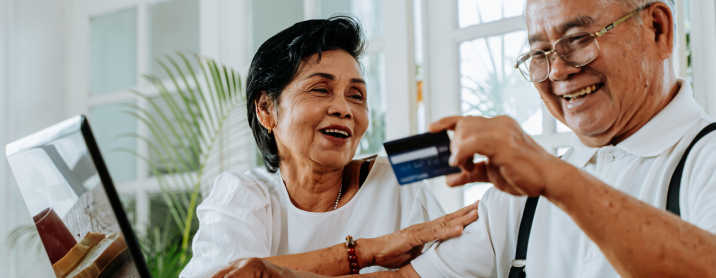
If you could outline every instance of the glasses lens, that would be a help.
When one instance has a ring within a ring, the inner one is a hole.
[[[547,77],[549,70],[549,64],[545,52],[540,50],[533,50],[518,57],[517,62],[518,67],[521,73],[528,81],[533,82],[538,82],[543,80]]]
[[[596,39],[586,32],[580,32],[562,38],[555,46],[555,50],[562,58],[566,62],[575,67],[583,66],[594,60],[597,56],[599,52],[598,44],[596,43]]]

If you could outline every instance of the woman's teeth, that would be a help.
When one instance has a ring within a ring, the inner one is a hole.
[[[347,137],[349,136],[348,133],[342,130],[334,129],[328,129],[323,131],[325,132],[323,133],[329,134],[333,133],[334,134],[339,134],[344,136]]]
[[[596,85],[591,85],[576,92],[576,93],[564,95],[562,97],[569,101],[570,100],[575,99],[582,96],[591,94],[592,92],[596,91],[597,87]]]

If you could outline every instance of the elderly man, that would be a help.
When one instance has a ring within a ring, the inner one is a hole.
[[[557,277],[716,277],[716,132],[708,133],[715,127],[693,98],[689,82],[675,77],[672,61],[674,38],[673,0],[527,0],[526,17],[531,51],[521,56],[516,65],[527,79],[534,83],[551,114],[575,131],[573,146],[560,160],[541,149],[511,118],[450,117],[432,124],[429,130],[455,129],[451,163],[462,168],[463,172],[446,178],[449,185],[458,185],[473,182],[492,182],[498,190],[488,190],[479,205],[479,219],[465,228],[462,236],[441,243],[396,272],[370,274],[383,277]],[[252,259],[241,264],[248,274],[261,268],[264,273],[279,274],[273,265]],[[486,162],[473,164],[472,157],[476,153],[486,156]],[[289,271],[283,275],[313,276]]]

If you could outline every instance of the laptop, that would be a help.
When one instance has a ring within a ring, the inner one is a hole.
[[[8,161],[28,209],[38,230],[42,242],[57,277],[151,277],[139,245],[93,135],[86,117],[79,115],[9,144],[5,147]]]

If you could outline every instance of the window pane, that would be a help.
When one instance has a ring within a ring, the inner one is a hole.
[[[690,5],[690,0],[684,0],[683,6],[684,22],[682,23],[684,27],[684,31],[686,38],[686,45],[681,47],[686,47],[686,57],[680,57],[687,60],[687,68],[686,77],[689,82],[693,85],[693,73],[691,49],[691,28]]]
[[[558,133],[571,133],[572,131],[571,129],[559,121],[555,119],[555,125],[557,134]]]
[[[333,15],[350,14],[359,18],[365,29],[366,35],[368,39],[379,38],[383,36],[383,18],[382,14],[383,10],[382,5],[383,0],[318,0],[319,16],[322,18],[328,18]]]
[[[125,89],[136,85],[137,77],[136,54],[137,56],[136,15],[136,9],[130,9],[91,19],[91,93],[98,94]]]
[[[171,106],[161,97],[157,97],[153,99],[159,110],[152,106],[149,109],[151,117],[156,120],[160,127],[154,126],[150,128],[155,130],[160,134],[158,138],[154,133],[150,133],[149,137],[152,144],[150,147],[149,157],[154,169],[149,169],[151,177],[155,175],[154,171],[164,174],[172,174],[177,173],[190,172],[198,170],[199,158],[196,151],[200,150],[190,148],[191,144],[190,140],[195,143],[198,137],[190,137],[187,133],[198,136],[200,134],[196,127],[184,122],[179,122],[174,115],[173,110],[191,119],[191,115],[188,111],[184,102],[179,94],[175,94],[173,98],[173,102]],[[165,118],[171,123],[166,124]]]
[[[458,9],[459,27],[464,28],[470,26],[494,21],[506,18],[521,16],[525,0],[458,0]]]
[[[133,226],[136,225],[136,221],[137,217],[136,212],[136,196],[134,195],[120,195],[120,200],[122,204],[127,217],[129,221]]]
[[[173,216],[172,210],[177,209],[184,209],[191,196],[191,192],[181,191],[168,191],[164,194],[160,192],[148,194],[149,204],[149,209],[147,233],[149,235],[161,234],[163,238],[160,243],[156,242],[157,238],[151,236],[147,238],[145,243],[153,242],[154,246],[147,246],[147,248],[157,247],[162,248],[181,244],[182,230],[177,226],[175,218]],[[199,225],[196,214],[194,213],[191,228],[191,235],[195,234]],[[158,255],[156,253],[149,255],[151,260],[158,260],[154,256]],[[173,209],[169,204],[170,201],[174,206]],[[179,216],[181,221],[187,220]],[[162,254],[160,249],[155,251]],[[180,212],[176,212],[178,216]]]
[[[114,182],[117,183],[136,179],[137,161],[136,157],[132,154],[125,151],[135,152],[137,149],[137,143],[135,138],[129,137],[122,137],[123,134],[136,133],[137,127],[137,120],[132,116],[126,114],[122,111],[127,111],[127,108],[121,104],[115,104],[93,108],[90,111],[89,120],[101,152]]]
[[[378,53],[365,56],[361,61],[365,70],[366,85],[368,91],[367,96],[369,109],[370,123],[367,131],[361,141],[357,155],[368,154],[375,154],[382,150],[382,144],[385,140],[385,118],[386,108],[385,81],[385,59],[383,53]]]
[[[161,59],[168,54],[172,55],[178,51],[189,53],[199,53],[199,5],[198,0],[174,0],[172,1],[165,1],[150,5],[149,10],[149,33],[150,53],[149,57],[150,73],[160,78],[168,78],[168,76],[157,62],[157,59]],[[193,66],[197,66],[195,59],[189,59]]]
[[[515,31],[507,34],[467,41],[460,44],[461,96],[462,100],[461,105],[463,114],[490,117],[501,115],[508,115],[514,118],[529,135],[539,135],[543,133],[542,109],[543,105],[539,95],[533,84],[525,80],[513,66],[518,55],[526,51],[526,31]]]
[[[304,19],[303,4],[303,0],[251,0],[252,36],[252,46],[251,57],[266,40],[281,31]]]

